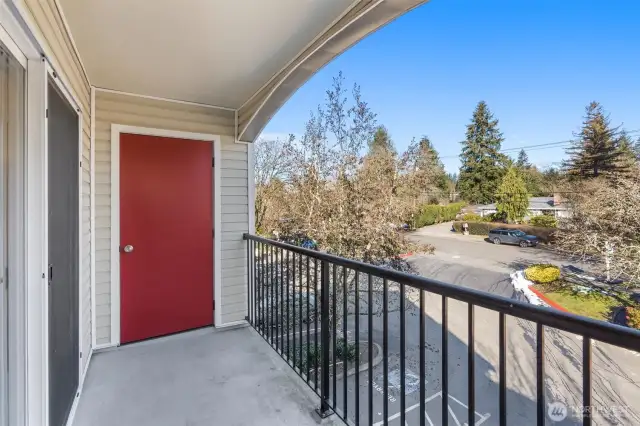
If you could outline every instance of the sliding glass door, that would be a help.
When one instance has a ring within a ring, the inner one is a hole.
[[[14,346],[17,337],[11,327],[12,312],[16,307],[8,302],[17,288],[17,283],[12,282],[12,272],[9,267],[15,255],[10,248],[17,237],[15,222],[15,216],[20,209],[16,202],[17,190],[15,181],[17,166],[14,159],[19,158],[19,150],[23,148],[24,120],[24,69],[2,44],[0,44],[0,426],[10,425],[11,411],[15,405],[13,400],[16,396],[12,389],[18,379],[12,367],[16,352]]]

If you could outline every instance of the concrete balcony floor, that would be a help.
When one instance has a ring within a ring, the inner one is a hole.
[[[205,329],[130,345],[94,354],[75,415],[73,426],[189,426],[292,425],[301,426],[318,424],[319,419],[315,413],[319,400],[261,337],[251,328],[243,327],[224,331]],[[323,424],[342,424],[337,418],[323,420]]]

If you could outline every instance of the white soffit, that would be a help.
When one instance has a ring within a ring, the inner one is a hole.
[[[98,87],[127,92],[233,108],[238,108],[323,31],[351,7],[352,0],[70,0],[59,0],[73,37],[92,84]]]

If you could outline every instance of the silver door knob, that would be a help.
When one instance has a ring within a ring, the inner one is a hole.
[[[134,247],[131,245],[126,245],[124,248],[124,252],[127,253],[129,253],[133,251]]]

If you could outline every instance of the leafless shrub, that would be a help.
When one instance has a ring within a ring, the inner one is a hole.
[[[269,167],[255,174],[263,179],[257,183],[256,212],[259,229],[266,233],[283,235],[302,234],[315,240],[321,250],[342,256],[369,262],[392,257],[409,250],[431,251],[431,247],[416,247],[406,240],[399,230],[414,211],[416,195],[432,185],[433,173],[421,166],[419,147],[414,147],[407,153],[399,157],[393,151],[378,151],[370,155],[363,154],[376,129],[376,118],[362,98],[359,87],[355,84],[351,92],[352,102],[348,102],[343,76],[339,74],[327,94],[326,104],[313,113],[306,124],[304,135],[298,139],[290,138],[287,142],[270,144],[269,151],[262,156],[266,161],[256,162],[256,167]],[[281,161],[288,161],[288,167],[280,166]]]
[[[558,247],[566,252],[584,259],[594,259],[605,264],[607,279],[621,278],[630,283],[638,283],[640,276],[640,169],[636,166],[629,175],[621,175],[614,178],[586,181],[577,183],[568,199],[572,209],[571,217],[562,221],[557,236]]]

